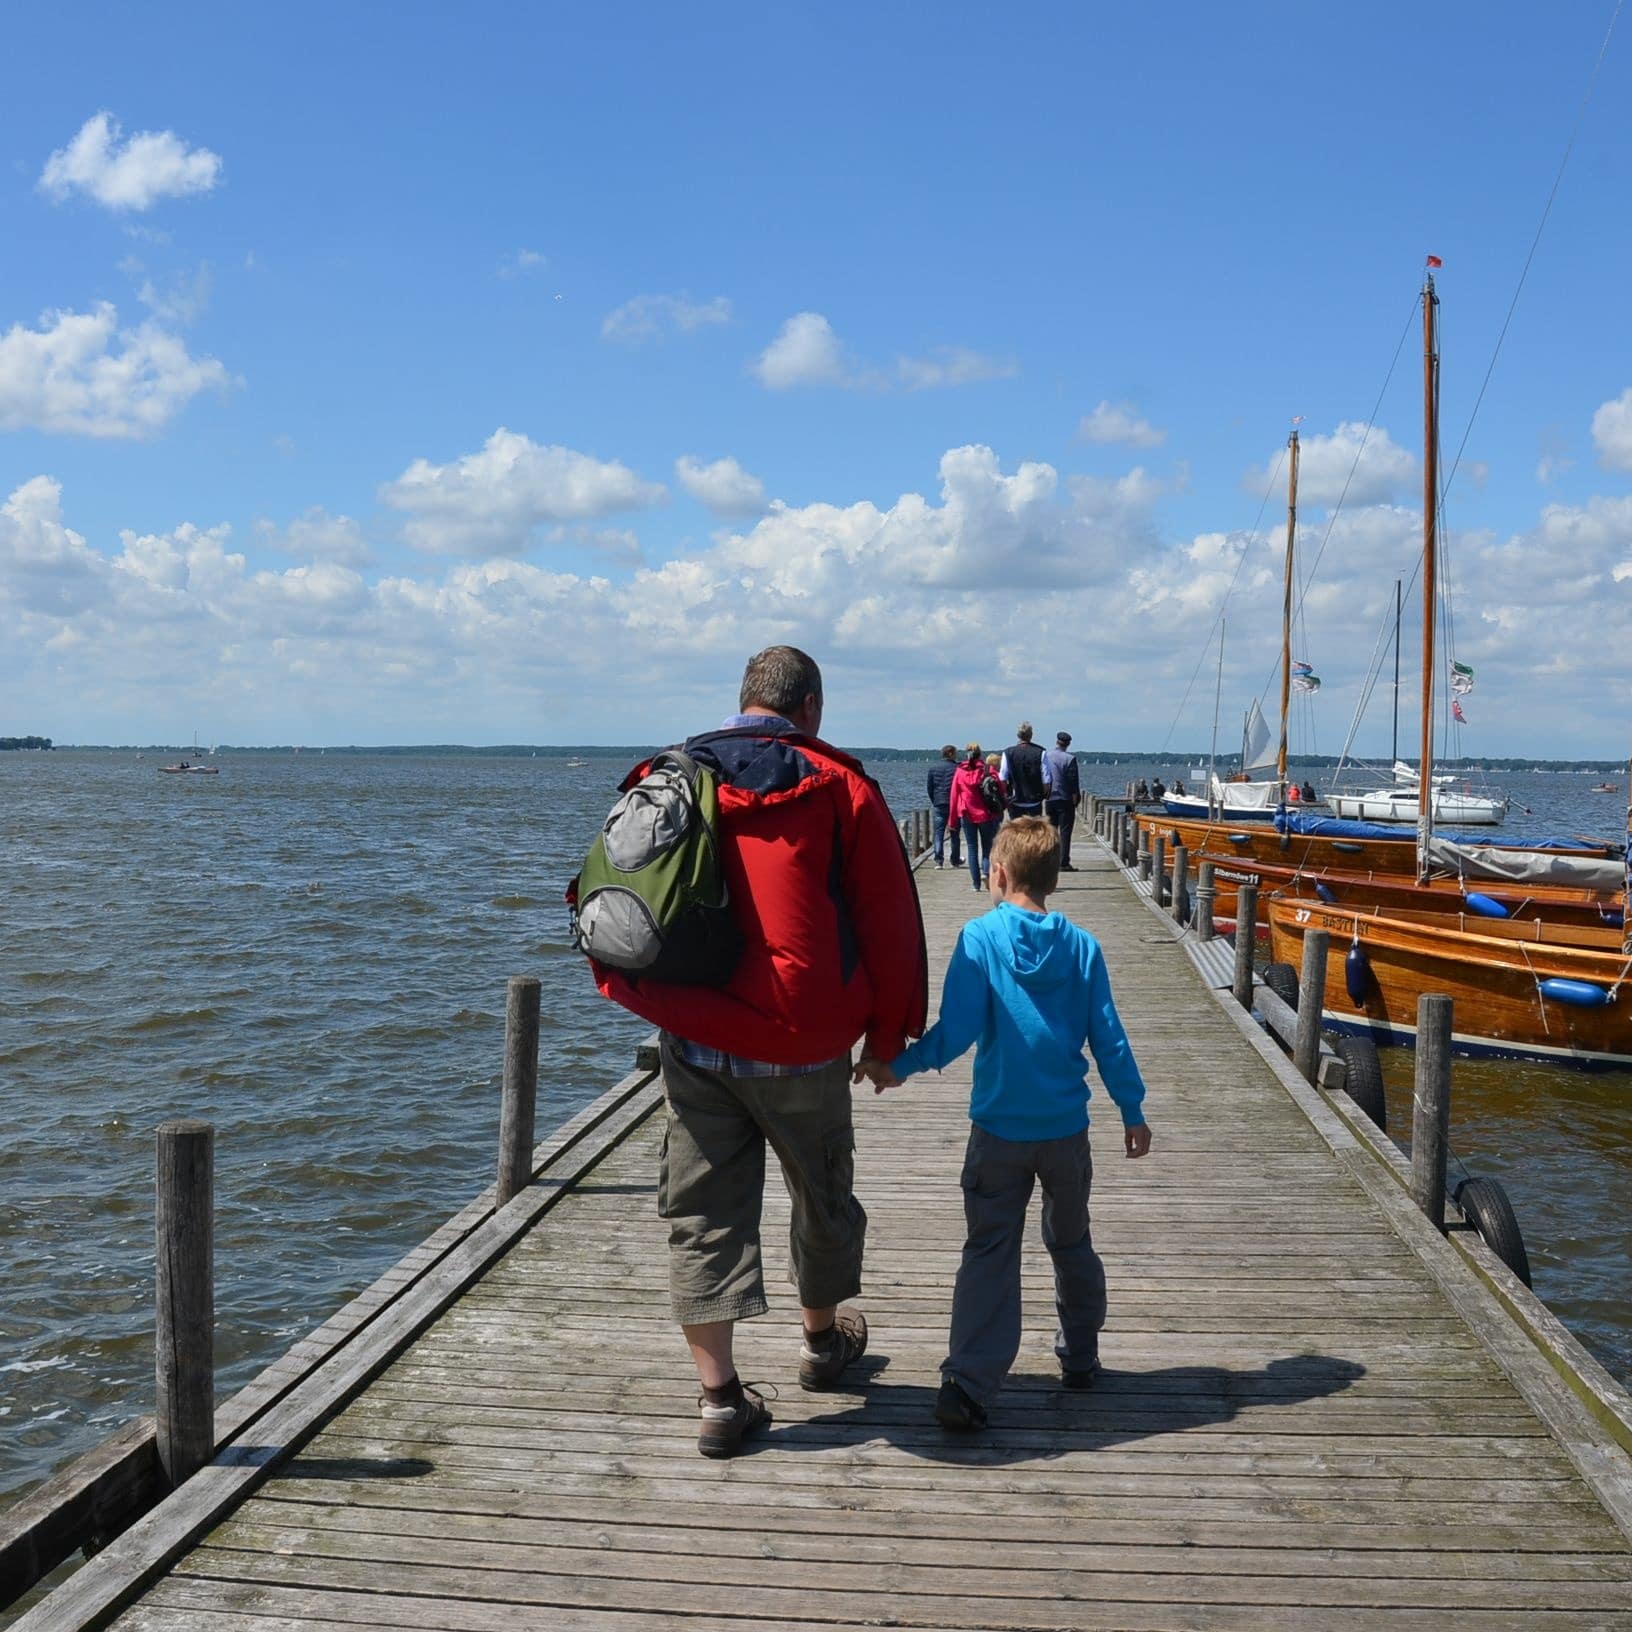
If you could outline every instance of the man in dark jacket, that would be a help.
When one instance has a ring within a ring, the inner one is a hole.
[[[1061,730],[1056,737],[1056,748],[1045,752],[1044,757],[1048,789],[1046,804],[1048,818],[1059,834],[1062,871],[1075,871],[1071,861],[1071,845],[1076,811],[1081,801],[1080,769],[1075,755],[1070,752],[1071,734]]]
[[[1017,731],[1018,741],[1006,751],[999,774],[1009,793],[1008,811],[1011,816],[1040,815],[1048,792],[1048,785],[1043,751],[1032,742],[1033,730],[1031,722],[1022,722]]]
[[[933,816],[933,845],[934,863],[937,868],[943,867],[943,850],[947,832],[952,782],[957,769],[957,750],[952,744],[942,747],[940,758],[929,767],[926,780],[926,790]],[[961,866],[959,827],[953,826],[950,831],[951,863],[954,870]]]
[[[815,662],[797,649],[778,645],[748,661],[737,714],[684,747],[719,778],[721,861],[745,945],[729,983],[718,989],[642,980],[596,965],[601,992],[663,1028],[660,1051],[668,1113],[657,1206],[670,1225],[670,1293],[702,1384],[700,1452],[726,1458],[770,1418],[764,1399],[739,1381],[733,1357],[734,1324],[767,1310],[759,1250],[766,1144],[780,1159],[791,1202],[790,1273],[801,1303],[800,1385],[813,1390],[834,1388],[867,1345],[866,1319],[843,1301],[859,1293],[866,1213],[854,1196],[849,1049],[861,1037],[870,1056],[891,1058],[925,1026],[927,956],[911,868],[884,797],[857,761],[822,741],[823,685]]]

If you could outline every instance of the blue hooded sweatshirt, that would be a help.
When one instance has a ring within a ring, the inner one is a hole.
[[[1039,914],[1004,903],[964,927],[947,967],[938,1022],[890,1063],[897,1077],[945,1067],[977,1042],[969,1117],[976,1125],[1003,1139],[1019,1142],[1050,1140],[1082,1132],[1088,1125],[1085,1041],[1126,1127],[1143,1124],[1144,1085],[1114,1004],[1102,953],[1093,937],[1058,913]]]

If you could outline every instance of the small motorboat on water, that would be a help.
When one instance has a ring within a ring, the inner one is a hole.
[[[1620,788],[1618,783],[1605,782],[1596,785],[1588,791],[1595,793],[1620,793]]]
[[[176,764],[162,766],[158,768],[162,774],[190,774],[216,776],[220,774],[219,768],[210,766],[195,765],[185,761]]]

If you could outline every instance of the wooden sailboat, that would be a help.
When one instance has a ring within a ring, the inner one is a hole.
[[[1268,902],[1273,959],[1301,967],[1303,935],[1320,928],[1332,937],[1325,992],[1320,996],[1324,1020],[1338,1029],[1368,1031],[1381,1040],[1414,1041],[1418,998],[1426,992],[1448,993],[1454,1002],[1453,1045],[1459,1052],[1542,1058],[1568,1064],[1632,1066],[1632,991],[1625,1005],[1617,1001],[1632,969],[1632,929],[1624,923],[1598,930],[1537,921],[1530,925],[1471,924],[1464,915],[1361,908],[1282,897]],[[1438,487],[1438,394],[1437,297],[1431,272],[1423,290],[1425,402],[1424,507],[1424,627],[1422,673],[1421,767],[1424,784],[1431,787]],[[1432,812],[1426,807],[1418,815],[1417,883],[1429,883]],[[1623,902],[1632,871],[1631,852],[1623,863]],[[1629,847],[1632,841],[1632,811],[1628,808]]]

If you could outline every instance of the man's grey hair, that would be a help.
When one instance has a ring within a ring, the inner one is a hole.
[[[1031,742],[1033,735],[1033,728],[1031,722],[1023,721],[1019,726],[1017,732],[1019,740],[1026,742]]]
[[[815,661],[804,652],[791,646],[779,645],[764,649],[749,660],[745,669],[739,699],[739,710],[744,711],[753,706],[768,708],[786,718],[799,709],[807,697],[813,696],[820,702],[823,696],[821,671]]]

